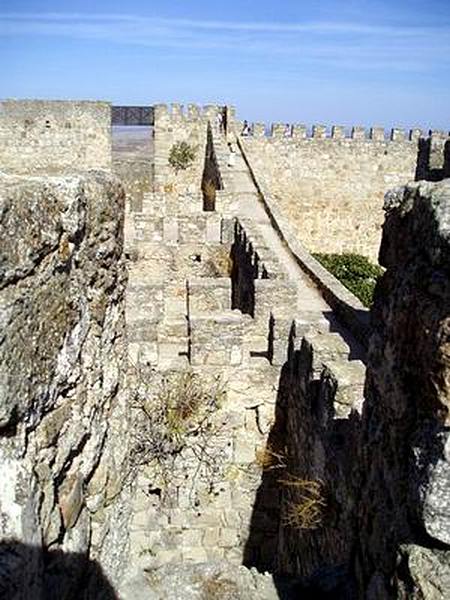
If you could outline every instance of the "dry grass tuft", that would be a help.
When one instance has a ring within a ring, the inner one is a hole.
[[[286,526],[296,529],[316,529],[322,524],[326,507],[326,502],[323,483],[318,480],[309,480],[296,477],[297,476],[289,475],[284,479],[279,481],[279,483],[291,489],[293,492],[294,499],[288,502],[282,516],[282,523]]]
[[[233,581],[226,578],[220,578],[220,575],[215,575],[210,578],[206,579],[201,582],[201,596],[202,600],[233,600],[239,598],[237,584]]]
[[[260,467],[265,471],[273,470],[278,469],[282,469],[286,468],[286,457],[284,453],[273,450],[269,445],[264,448],[258,449],[256,452],[256,464]]]
[[[207,270],[208,276],[215,277],[230,277],[232,272],[233,263],[230,254],[230,249],[226,246],[222,246],[216,249],[213,255],[206,261],[205,265]]]
[[[202,183],[202,188],[204,203],[204,209],[212,212],[215,208],[216,194],[216,187],[213,181],[207,180]]]

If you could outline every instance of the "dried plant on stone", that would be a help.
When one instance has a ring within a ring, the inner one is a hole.
[[[282,518],[283,525],[296,529],[316,529],[322,524],[326,507],[326,502],[323,483],[319,480],[313,480],[303,479],[289,474],[285,479],[279,480],[279,483],[290,489],[293,498],[286,503]]]
[[[215,207],[216,195],[216,187],[213,181],[209,180],[202,181],[202,188],[204,204],[204,209],[209,211],[213,211]]]
[[[150,369],[137,371],[135,390],[131,403],[136,415],[133,436],[133,446],[131,464],[134,471],[140,466],[153,464],[157,466],[163,480],[168,482],[174,470],[174,460],[188,454],[194,457],[198,465],[191,481],[193,487],[197,478],[212,479],[216,476],[222,463],[222,455],[215,442],[219,427],[214,418],[224,399],[225,393],[220,378],[215,378],[211,381],[206,381],[198,374],[191,371],[168,371],[163,373]]]
[[[256,451],[256,464],[260,467],[265,471],[267,471],[286,468],[286,457],[285,453],[281,451],[277,451],[269,445],[264,448],[261,448]]]
[[[201,600],[232,600],[240,597],[239,591],[236,582],[228,578],[222,577],[218,574],[216,574],[208,578],[203,579],[199,578],[199,582],[201,586]]]
[[[214,250],[214,251],[205,263],[205,277],[230,277],[232,272],[233,264],[230,252],[230,247],[223,245]]]

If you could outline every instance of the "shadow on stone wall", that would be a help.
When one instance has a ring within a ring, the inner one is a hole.
[[[6,600],[119,600],[117,595],[97,562],[89,559],[85,554],[65,552],[58,550],[46,550],[40,547],[28,545],[14,540],[2,540],[0,544],[0,598]]]
[[[419,140],[419,146],[415,179],[417,181],[425,180],[433,182],[437,182],[441,181],[445,178],[450,177],[450,142],[443,139],[429,138]]]
[[[319,442],[324,452],[322,475],[329,487],[337,488],[337,497],[345,496],[352,484],[352,469],[350,464],[354,457],[353,451],[359,431],[359,418],[355,415],[342,419],[333,419],[333,384],[312,373],[312,350],[304,345],[297,351],[290,336],[288,359],[282,367],[278,387],[275,418],[268,437],[264,460],[268,462],[262,469],[261,481],[254,502],[249,532],[244,551],[244,565],[273,573],[280,599],[302,598],[350,600],[354,598],[354,588],[349,576],[349,566],[355,532],[351,525],[354,507],[349,497],[347,506],[341,506],[337,499],[327,499],[328,508],[326,526],[303,531],[289,526],[285,521],[285,505],[295,491],[286,487],[282,482],[294,477],[317,480],[319,469],[313,456]]]
[[[231,301],[231,309],[240,309],[242,313],[251,315],[253,317],[255,313],[255,280],[258,276],[258,257],[253,251],[251,244],[246,243],[245,236],[239,236],[237,232],[237,225],[235,225],[235,235],[231,250],[231,262],[232,266],[231,273],[232,296]]]

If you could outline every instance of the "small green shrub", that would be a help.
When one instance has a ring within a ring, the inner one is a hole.
[[[341,254],[313,254],[313,256],[362,302],[365,306],[370,307],[373,301],[373,296],[376,283],[383,273],[383,269],[379,266],[372,263],[365,257],[357,254],[349,253]]]
[[[169,159],[169,163],[175,170],[177,172],[181,170],[186,170],[193,162],[195,160],[197,149],[186,142],[182,141],[174,144],[170,151]]]

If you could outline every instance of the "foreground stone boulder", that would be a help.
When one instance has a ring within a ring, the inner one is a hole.
[[[254,568],[248,569],[244,566],[234,565],[224,561],[194,564],[187,564],[168,565],[148,572],[144,572],[125,584],[120,591],[120,599],[125,600],[195,600],[277,600],[281,597],[285,600],[292,600],[309,597],[303,594],[294,580],[279,579],[268,573],[260,573]]]
[[[11,598],[46,597],[46,590],[58,590],[60,582],[68,598],[80,596],[79,586],[85,583],[83,562],[90,557],[105,557],[101,564],[116,575],[126,540],[126,512],[118,496],[121,488],[126,447],[124,442],[127,424],[126,404],[122,393],[125,358],[123,299],[126,275],[122,264],[124,192],[116,178],[102,172],[89,173],[65,177],[20,177],[0,175],[0,459],[2,484],[0,488],[0,597]],[[67,554],[79,556],[78,567],[71,569],[70,585],[63,581]],[[53,565],[44,578],[44,562]]]
[[[388,195],[385,208],[387,212],[379,260],[387,270],[377,288],[372,318],[374,331],[370,346],[366,385],[366,399],[363,412],[361,454],[363,476],[358,519],[360,538],[357,566],[361,597],[372,599],[401,598],[444,598],[447,589],[450,560],[450,281],[450,180],[438,184],[422,183],[414,184]]]

